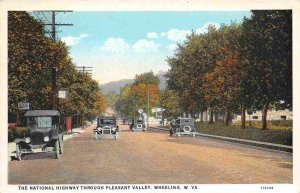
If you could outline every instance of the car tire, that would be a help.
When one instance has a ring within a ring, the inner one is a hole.
[[[21,161],[22,159],[22,154],[20,149],[20,145],[18,144],[16,144],[16,156],[17,160]]]
[[[55,158],[58,159],[59,159],[60,155],[59,152],[60,151],[59,148],[59,140],[56,140],[55,143]]]

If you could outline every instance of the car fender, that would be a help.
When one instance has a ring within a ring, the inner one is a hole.
[[[25,142],[25,139],[21,138],[16,138],[14,142],[16,143]]]

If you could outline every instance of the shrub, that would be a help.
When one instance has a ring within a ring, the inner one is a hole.
[[[212,124],[204,123],[198,123],[196,127],[197,127],[199,132],[201,133],[215,135],[224,136],[234,138],[244,139],[256,141],[266,142],[278,144],[288,145],[292,145],[292,130],[284,129],[271,129],[265,130],[254,128],[242,129],[240,126],[236,125],[232,125],[226,126],[222,123],[216,123]]]
[[[8,140],[9,142],[13,142],[16,138],[22,138],[26,137],[26,136],[28,133],[28,129],[25,127],[17,127],[15,128],[9,128],[8,131]]]

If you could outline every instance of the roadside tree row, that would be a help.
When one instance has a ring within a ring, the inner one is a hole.
[[[105,103],[98,83],[89,76],[77,71],[75,66],[70,57],[68,47],[62,41],[54,41],[45,35],[46,34],[43,23],[37,20],[26,12],[16,12],[10,11],[8,14],[8,109],[10,114],[18,114],[18,102],[29,102],[31,109],[51,109],[51,94],[52,90],[51,81],[51,68],[55,63],[57,74],[57,82],[58,88],[67,90],[69,94],[67,98],[59,100],[58,109],[63,115],[78,115],[82,117],[85,113],[90,119],[104,111],[105,111]]]
[[[243,24],[232,23],[229,25],[222,25],[218,30],[213,26],[208,26],[208,32],[200,34],[193,33],[189,35],[184,43],[178,45],[178,47],[173,56],[166,59],[171,68],[166,75],[168,79],[167,83],[169,92],[174,92],[179,98],[179,106],[182,112],[191,113],[201,112],[208,110],[211,116],[209,122],[213,122],[213,115],[215,111],[221,110],[225,112],[225,123],[228,124],[231,117],[232,112],[240,112],[242,116],[242,127],[245,128],[245,110],[261,109],[263,113],[263,129],[267,128],[266,123],[267,111],[271,105],[276,108],[287,108],[292,109],[292,12],[289,10],[270,10],[266,11],[252,11],[252,18],[244,18]]]
[[[138,109],[143,109],[147,113],[148,105],[148,98],[149,100],[149,108],[151,112],[151,108],[156,107],[159,101],[159,78],[152,73],[154,72],[147,72],[138,75],[137,74],[133,83],[125,86],[122,88],[117,100],[114,106],[115,106],[116,110],[120,115],[129,117],[133,118],[138,116]]]

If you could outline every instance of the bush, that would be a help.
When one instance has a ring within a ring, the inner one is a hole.
[[[8,131],[8,140],[9,142],[13,142],[16,138],[25,138],[28,133],[28,129],[25,127],[17,127],[15,128],[9,128]]]
[[[211,124],[205,123],[201,122],[203,123],[197,123],[197,127],[199,132],[201,133],[215,135],[224,136],[228,137],[235,138],[250,140],[264,142],[279,144],[288,145],[292,146],[292,130],[285,129],[271,129],[265,130],[254,128],[242,129],[240,126],[236,125],[232,125],[226,126],[222,123],[217,123]]]
[[[293,121],[291,120],[273,120],[271,121],[267,121],[267,128],[270,130],[292,130]],[[250,121],[252,122],[247,121],[246,123],[246,127],[249,128],[261,129],[262,127],[262,122],[260,121]],[[233,125],[241,127],[241,121],[238,121],[233,123],[231,124]]]

